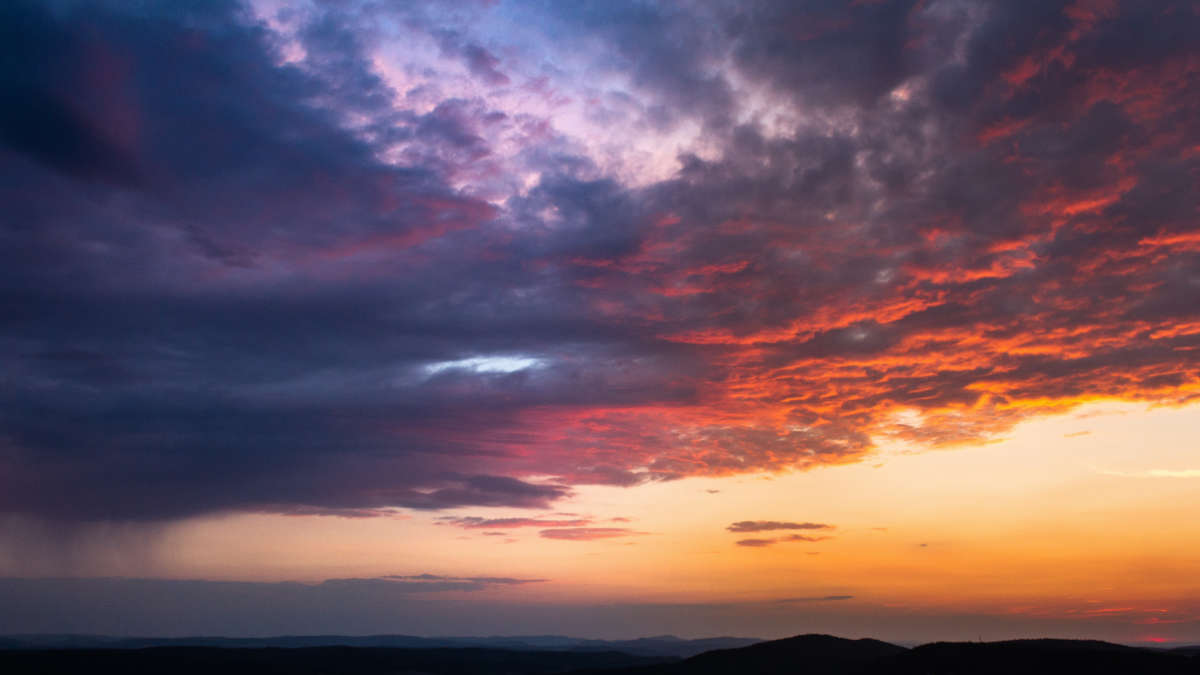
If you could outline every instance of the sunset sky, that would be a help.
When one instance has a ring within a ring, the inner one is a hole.
[[[367,634],[781,637],[810,631],[904,641],[1051,636],[1200,644],[1200,2],[1167,0],[943,0],[290,2],[17,0],[0,7],[0,632],[177,635]]]

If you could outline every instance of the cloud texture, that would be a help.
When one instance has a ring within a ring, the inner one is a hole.
[[[0,204],[0,379],[0,511],[66,520],[157,520],[225,510],[354,514],[474,506],[545,508],[583,484],[631,486],[647,481],[855,462],[886,438],[930,446],[984,439],[1023,419],[1103,397],[1180,403],[1200,391],[1200,54],[1200,12],[1189,2],[927,0],[922,2],[510,3],[474,9],[346,3],[283,8],[217,3],[6,2],[0,10]],[[590,539],[603,529],[563,527],[544,529],[541,536]]]

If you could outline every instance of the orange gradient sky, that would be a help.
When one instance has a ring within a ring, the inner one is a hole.
[[[223,515],[186,520],[150,534],[126,532],[130,540],[150,537],[143,545],[111,547],[111,538],[81,543],[89,575],[320,584],[323,580],[427,574],[463,578],[486,568],[491,576],[541,580],[517,587],[442,593],[470,604],[483,600],[508,603],[535,614],[539,608],[601,604],[723,605],[733,609],[714,629],[737,632],[737,610],[775,618],[769,637],[820,628],[823,620],[857,628],[858,632],[912,640],[931,638],[923,624],[906,628],[904,615],[968,616],[953,637],[1010,637],[1043,623],[1082,637],[1099,633],[1111,639],[1187,641],[1200,617],[1200,562],[1194,542],[1200,539],[1200,476],[1193,431],[1200,422],[1200,409],[1099,401],[1063,414],[1030,420],[985,443],[932,451],[906,441],[886,444],[862,462],[798,472],[687,479],[632,488],[582,487],[551,511],[475,508],[363,518],[286,515]],[[84,569],[52,568],[53,562],[9,556],[7,573],[79,574]],[[555,540],[542,534],[558,525],[619,530],[591,540]],[[731,532],[727,527],[743,520],[825,525],[821,528]],[[499,519],[494,526],[461,527],[449,518]],[[705,625],[676,619],[689,634],[706,635]],[[606,633],[615,638],[641,634],[633,627]],[[738,545],[745,539],[776,540],[769,545]],[[794,533],[814,541],[786,541]]]

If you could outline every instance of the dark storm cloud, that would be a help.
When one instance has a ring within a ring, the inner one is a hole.
[[[0,509],[68,518],[163,518],[212,509],[244,508],[362,515],[381,505],[428,509],[467,505],[543,506],[568,493],[565,487],[458,470],[453,445],[473,456],[492,454],[419,431],[461,407],[483,413],[472,425],[503,411],[466,402],[494,387],[526,389],[536,398],[540,383],[522,375],[427,374],[420,364],[453,360],[477,350],[515,350],[528,322],[555,331],[551,312],[529,307],[494,321],[496,345],[481,344],[470,335],[476,311],[502,312],[504,288],[493,290],[495,280],[512,278],[506,262],[476,271],[452,302],[436,290],[464,277],[465,267],[438,264],[404,280],[394,278],[394,266],[428,265],[407,255],[428,241],[491,219],[494,207],[456,194],[431,168],[382,165],[367,142],[339,122],[341,111],[322,105],[327,96],[393,124],[389,93],[360,60],[354,41],[326,17],[305,32],[306,67],[280,66],[269,35],[232,4],[159,7],[126,14],[118,6],[65,4],[58,10],[7,4],[5,27],[21,37],[5,42],[4,79],[40,93],[5,116],[4,173],[14,178],[4,225],[4,343],[8,356],[0,457],[5,483]],[[449,126],[436,133],[442,146],[462,146]],[[347,100],[327,83],[339,82],[355,95]],[[411,117],[424,134],[434,123]],[[47,115],[48,100],[65,112]]]
[[[883,436],[933,445],[979,440],[1022,420],[1094,397],[1186,401],[1200,381],[1200,237],[1196,230],[1200,90],[1194,45],[1200,19],[1185,3],[926,2],[710,4],[695,8],[608,3],[556,5],[534,30],[561,30],[591,73],[622,74],[637,133],[701,124],[705,152],[683,153],[676,175],[634,189],[535,114],[494,109],[487,97],[447,96],[418,107],[384,81],[354,7],[328,6],[301,16],[294,36],[276,35],[238,4],[7,3],[0,10],[0,174],[0,350],[0,511],[69,520],[155,520],[231,509],[358,517],[410,510],[493,505],[544,509],[582,484],[632,486],[654,480],[856,462]],[[525,86],[503,50],[461,28],[413,14],[405,25],[424,31],[482,87]],[[497,129],[525,131],[499,144]]]
[[[765,2],[735,3],[729,13],[725,29],[732,45],[733,60],[741,72],[764,81],[773,89],[794,96],[805,104],[815,106],[846,104],[870,105],[901,83],[905,75],[911,73],[913,56],[907,46],[911,34],[909,24],[913,11],[921,4],[914,0],[848,3],[835,0],[800,2],[773,0]]]

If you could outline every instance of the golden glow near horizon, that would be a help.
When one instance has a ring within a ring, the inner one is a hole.
[[[1086,405],[1068,414],[1029,420],[989,444],[926,452],[910,446],[885,447],[864,462],[794,473],[674,481],[631,488],[583,487],[555,513],[480,508],[357,519],[307,516],[243,515],[190,521],[170,529],[148,574],[181,578],[317,582],[323,579],[425,573],[467,577],[485,568],[491,575],[548,580],[489,593],[517,602],[573,602],[760,603],[851,596],[838,611],[858,603],[915,609],[1061,617],[1118,614],[1147,625],[1187,619],[1200,592],[1200,562],[1194,542],[1200,541],[1200,481],[1193,429],[1200,428],[1200,405],[1163,409],[1116,402]],[[552,540],[538,535],[544,526],[464,530],[443,519],[455,516],[589,521],[591,526],[630,529],[628,535],[587,541]],[[833,526],[829,530],[806,531],[815,541],[786,541],[792,530],[734,533],[725,527],[742,520],[808,522]],[[738,546],[746,538],[778,539],[768,546]]]

